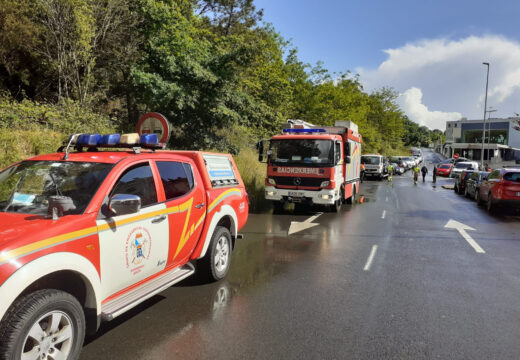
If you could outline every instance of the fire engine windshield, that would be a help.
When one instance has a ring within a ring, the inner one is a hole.
[[[0,173],[0,212],[6,212],[45,215],[49,212],[49,201],[56,199],[64,200],[68,204],[61,215],[80,214],[84,211],[104,179],[112,168],[113,164],[81,162],[31,161],[25,161],[7,168]]]
[[[334,149],[332,140],[298,139],[293,139],[289,140],[273,140],[271,143],[271,149],[272,153],[271,160],[272,164],[280,165],[317,166],[315,165],[326,166],[332,166],[334,163]]]

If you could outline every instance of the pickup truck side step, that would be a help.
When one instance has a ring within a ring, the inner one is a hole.
[[[176,268],[148,282],[133,290],[102,305],[101,313],[102,320],[107,321],[111,320],[139,304],[176,283],[181,281],[194,273],[195,269],[191,262]]]

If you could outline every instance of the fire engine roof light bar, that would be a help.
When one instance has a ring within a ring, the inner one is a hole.
[[[288,129],[283,129],[283,132],[286,133],[325,133],[326,131],[325,129],[319,128],[306,129],[300,128],[286,128]]]

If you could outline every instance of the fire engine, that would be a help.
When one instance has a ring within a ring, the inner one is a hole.
[[[331,210],[335,212],[339,211],[343,202],[352,203],[359,189],[360,173],[360,162],[362,138],[358,131],[357,125],[350,121],[336,121],[335,126],[317,126],[301,120],[288,120],[283,129],[283,133],[258,143],[259,161],[267,161],[267,175],[265,181],[265,198],[272,201],[275,211],[281,211],[285,203],[294,203],[300,205],[325,205]]]
[[[111,320],[174,284],[197,272],[212,280],[222,279],[229,269],[232,250],[248,217],[248,197],[242,180],[231,155],[196,151],[163,151],[157,132],[141,134],[85,134],[71,137],[70,141],[56,153],[37,156],[12,165],[0,172],[0,359],[77,359],[86,333],[95,333],[102,320]]]

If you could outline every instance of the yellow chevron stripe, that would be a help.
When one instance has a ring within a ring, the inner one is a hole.
[[[120,220],[113,223],[109,223],[91,227],[56,236],[26,245],[0,254],[0,266],[8,261],[27,255],[31,253],[75,239],[93,235],[99,232],[107,230],[115,226],[120,226],[143,220],[165,214],[170,214],[188,211],[182,233],[180,242],[175,254],[178,254],[189,238],[202,223],[206,215],[205,213],[188,232],[188,224],[191,213],[193,201],[193,197],[180,205],[154,211]],[[234,195],[243,196],[239,188],[231,188],[219,195],[211,204],[208,209],[210,211],[221,202],[223,198],[233,193],[237,193]]]
[[[0,265],[8,261],[36,251],[45,248],[56,245],[60,243],[65,242],[72,239],[84,237],[91,235],[97,234],[97,226],[94,226],[80,230],[60,235],[46,239],[23,246],[0,254]]]

